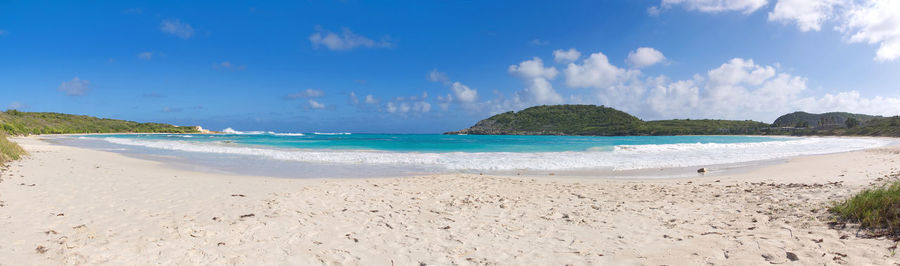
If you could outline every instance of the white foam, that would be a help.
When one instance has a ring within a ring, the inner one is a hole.
[[[241,131],[233,130],[235,129],[228,127],[230,128],[223,129],[222,132],[228,134],[238,134],[245,135],[243,134],[252,135],[257,135],[264,134],[267,132],[261,131]]]
[[[272,135],[281,136],[305,136],[305,134],[301,133],[274,133],[273,131]]]
[[[319,135],[351,135],[352,133],[343,132],[331,133],[325,133],[315,132],[312,134]]]
[[[857,150],[882,146],[892,143],[890,140],[866,138],[799,138],[791,140],[750,143],[734,143],[730,144],[704,143],[649,145],[623,145],[615,147],[612,151],[597,150],[562,152],[472,152],[430,153],[344,150],[309,150],[264,148],[183,141],[159,140],[140,140],[125,138],[106,137],[106,141],[117,144],[181,151],[241,155],[252,156],[280,160],[316,163],[367,164],[434,167],[450,170],[514,170],[519,169],[542,170],[606,169],[619,170],[676,167],[702,166],[784,158],[794,156],[833,153]]]
[[[304,136],[304,134],[302,133],[278,133],[271,131],[241,131],[233,130],[235,129],[228,127],[230,128],[223,129],[222,132],[226,134],[247,135],[263,135],[265,134],[279,136]]]

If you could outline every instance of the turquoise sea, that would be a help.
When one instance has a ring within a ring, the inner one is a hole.
[[[261,147],[325,150],[370,150],[374,151],[443,153],[452,152],[553,152],[576,151],[612,151],[614,147],[621,145],[650,145],[693,143],[752,143],[790,140],[790,138],[747,136],[640,136],[618,137],[568,136],[521,136],[499,135],[448,135],[426,134],[358,134],[336,133],[246,133],[242,134],[189,135],[173,134],[122,135],[92,136],[100,138],[117,138],[147,141],[183,141],[207,144],[229,144]]]
[[[178,162],[191,162],[217,169],[229,168],[244,171],[260,170],[283,169],[282,176],[300,177],[315,176],[370,176],[377,172],[392,175],[403,173],[555,171],[617,171],[662,168],[673,168],[741,163],[786,158],[794,156],[842,152],[888,145],[890,140],[867,138],[814,138],[747,136],[632,136],[624,137],[568,136],[517,136],[377,134],[244,132],[229,130],[227,134],[146,134],[70,136],[63,143],[135,154],[154,154],[167,158],[177,158]]]

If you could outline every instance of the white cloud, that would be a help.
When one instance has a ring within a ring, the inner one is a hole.
[[[388,102],[385,109],[388,113],[392,113],[405,114],[412,112],[419,113],[425,113],[430,112],[431,108],[431,104],[427,102],[423,101],[415,101],[413,102],[397,102],[399,103],[392,102]]]
[[[186,23],[182,23],[179,19],[166,19],[161,22],[160,29],[162,32],[174,35],[183,39],[187,39],[191,38],[194,34],[194,30],[192,26]]]
[[[776,71],[774,67],[770,66],[760,66],[755,64],[752,59],[735,58],[715,69],[709,70],[708,75],[711,83],[717,86],[733,86],[745,83],[752,85],[760,85],[766,80],[774,76]]]
[[[783,23],[795,23],[799,31],[820,31],[825,24],[831,22],[835,24],[835,29],[847,35],[847,40],[851,43],[858,43],[879,44],[874,61],[892,61],[900,57],[900,1],[894,0],[776,0],[773,10],[768,13],[768,20]],[[704,12],[742,11],[746,14],[752,13],[767,4],[768,0],[662,0],[660,8],[669,8],[675,5],[684,5],[690,10],[696,10]],[[653,14],[660,9],[648,10],[648,13]]]
[[[540,46],[545,46],[549,44],[549,41],[540,39],[534,39],[529,42],[533,45]]]
[[[659,51],[653,48],[645,47],[640,47],[634,51],[630,52],[627,59],[628,64],[636,68],[640,68],[654,65],[658,63],[662,62],[666,59],[664,55]]]
[[[137,56],[139,59],[146,60],[151,60],[153,57],[153,53],[151,52],[142,52],[137,55]]]
[[[880,44],[874,60],[879,61],[892,61],[900,57],[900,1],[894,0],[869,0],[862,3],[856,3],[849,7],[849,8],[844,16],[844,20],[838,29],[843,32],[850,35],[850,42],[865,42],[871,44]]]
[[[570,63],[564,71],[566,79],[566,83],[569,87],[576,88],[605,88],[611,86],[624,79],[638,72],[627,71],[619,68],[609,63],[608,59],[602,52],[598,52],[591,55],[587,58],[583,60],[581,65],[574,63]]]
[[[890,116],[895,116],[900,115],[900,98],[877,97],[869,98],[862,97],[858,91],[849,91],[835,94],[826,94],[821,97],[810,97],[798,100],[798,110],[802,110],[810,112],[820,112],[845,111],[875,115]]]
[[[365,103],[370,104],[377,104],[378,102],[378,100],[372,95],[370,94],[365,97]]]
[[[656,6],[652,6],[648,8],[647,9],[647,13],[651,16],[659,16],[659,15],[661,12],[660,8]]]
[[[214,69],[229,70],[234,71],[238,71],[245,70],[246,66],[241,64],[241,65],[231,63],[230,61],[222,61],[224,62],[213,64],[212,67]]]
[[[62,82],[57,89],[58,91],[63,92],[67,95],[72,96],[80,96],[85,94],[89,91],[89,87],[90,83],[88,80],[81,80],[77,77],[75,77],[70,81]]]
[[[444,72],[440,72],[436,69],[433,69],[428,75],[428,80],[432,82],[440,82],[445,84],[449,84],[450,82],[449,77]]]
[[[655,81],[651,87],[646,102],[649,108],[656,114],[668,114],[679,113],[685,116],[689,116],[694,113],[700,102],[699,88],[696,86],[697,81],[693,80],[687,80],[668,83],[665,77],[660,77],[652,80]]]
[[[773,11],[769,12],[768,17],[768,21],[777,21],[785,23],[795,22],[801,31],[819,31],[825,21],[832,17],[835,6],[841,4],[847,0],[778,0],[774,7]]]
[[[545,68],[542,61],[539,57],[535,57],[531,60],[524,61],[517,65],[510,65],[508,68],[508,72],[512,74],[520,77],[526,79],[541,78],[552,79],[556,77],[559,72],[555,67],[551,67]]]
[[[413,104],[413,109],[417,111],[418,112],[423,112],[421,113],[428,112],[431,110],[431,104],[427,102],[423,101],[418,101]]]
[[[676,5],[683,5],[689,10],[695,10],[710,13],[716,13],[730,11],[739,11],[748,14],[753,12],[765,6],[768,2],[767,0],[662,0],[661,5],[662,8],[669,8]]]
[[[524,61],[517,65],[512,65],[508,67],[508,72],[513,75],[519,77],[526,85],[524,92],[531,103],[542,104],[558,104],[563,102],[563,98],[553,89],[552,84],[548,81],[555,78],[559,72],[555,67],[549,67],[545,68],[541,59],[535,56],[533,59]]]
[[[393,46],[388,37],[384,37],[378,42],[364,36],[353,33],[349,28],[342,28],[342,32],[340,35],[323,29],[321,27],[317,27],[317,32],[310,35],[309,39],[313,46],[313,48],[317,48],[320,46],[324,46],[330,50],[339,51],[351,50],[357,47],[378,48],[385,48]]]
[[[320,90],[310,89],[306,89],[306,90],[288,95],[287,97],[291,99],[308,98],[316,98],[324,96],[324,92]]]
[[[350,92],[349,97],[350,102],[354,105],[358,105],[360,103],[359,99],[355,93],[356,92]]]
[[[806,78],[777,71],[777,67],[757,65],[751,59],[735,58],[707,72],[705,78],[697,74],[693,79],[670,82],[664,77],[655,78],[646,83],[650,89],[643,106],[633,109],[644,118],[686,118],[751,119],[766,122],[771,122],[780,115],[793,111],[822,112],[842,111],[882,115],[900,115],[900,99],[879,97],[871,98],[861,97],[858,92],[854,91],[829,94],[819,97],[814,96],[802,97],[803,93],[809,91]]]
[[[558,49],[560,50],[555,50],[553,53],[554,57],[554,61],[557,63],[570,63],[575,61],[580,58],[581,54],[580,52],[573,48],[571,48],[567,50]]]
[[[595,104],[605,104],[637,115],[646,119],[692,118],[749,119],[766,122],[771,122],[780,115],[793,111],[822,112],[842,111],[880,115],[900,115],[900,98],[879,97],[865,98],[855,91],[843,92],[818,96],[801,96],[810,91],[807,85],[807,78],[779,71],[777,66],[759,65],[750,59],[735,58],[702,74],[698,74],[687,80],[670,81],[664,76],[649,78],[645,81],[630,79],[623,83],[600,88],[594,91],[597,95]]]
[[[15,102],[10,103],[7,107],[8,110],[12,109],[13,110],[21,110],[27,108],[27,105],[17,101],[13,101]]]
[[[325,104],[320,103],[312,99],[310,99],[308,100],[309,106],[310,108],[315,109],[323,109],[326,107]]]
[[[459,82],[454,82],[451,87],[451,91],[454,93],[456,101],[463,103],[474,103],[477,99],[477,90],[469,87]]]

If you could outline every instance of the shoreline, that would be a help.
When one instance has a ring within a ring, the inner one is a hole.
[[[402,177],[441,174],[481,174],[499,176],[563,176],[573,178],[640,180],[664,179],[676,177],[689,178],[700,176],[697,172],[698,167],[712,170],[703,176],[713,176],[732,175],[784,162],[796,157],[841,153],[845,151],[808,154],[734,162],[717,162],[686,166],[660,166],[632,169],[574,168],[570,169],[465,169],[460,170],[442,169],[434,165],[408,165],[358,164],[347,162],[309,162],[277,159],[239,154],[187,151],[118,144],[101,144],[111,146],[103,148],[95,144],[87,145],[80,145],[76,142],[59,142],[69,136],[33,136],[37,138],[46,138],[55,143],[69,146],[93,149],[108,150],[134,158],[159,162],[184,170],[215,172],[234,175],[258,175],[282,178],[369,178]],[[897,138],[871,137],[852,138],[848,137],[833,137],[841,139],[872,139],[887,140],[891,142],[888,146],[900,144]],[[347,152],[376,153],[381,151],[373,150],[328,150],[310,149],[314,152]],[[305,170],[303,168],[317,170],[310,173],[298,176],[292,173]],[[235,166],[252,160],[254,167],[241,167]],[[272,148],[275,152],[295,152],[291,149]],[[408,152],[385,151],[391,154],[405,154]],[[328,169],[343,169],[329,173]],[[220,156],[234,157],[229,159],[224,159]],[[481,154],[485,152],[474,152],[471,154]],[[442,154],[439,152],[423,154]],[[257,166],[264,163],[265,167]],[[448,152],[453,155],[458,152]]]
[[[496,176],[472,174],[444,174],[394,178],[288,179],[188,171],[115,153],[53,144],[35,138],[15,138],[32,155],[14,163],[0,175],[0,239],[14,239],[8,243],[0,243],[0,264],[78,264],[83,263],[146,264],[246,264],[250,263],[327,264],[612,264],[759,264],[791,262],[805,264],[888,264],[900,261],[888,248],[894,244],[891,240],[858,238],[851,229],[837,230],[828,228],[827,204],[868,187],[900,178],[900,146],[894,145],[873,149],[832,154],[802,156],[742,173],[700,177],[634,180],[551,176]]]

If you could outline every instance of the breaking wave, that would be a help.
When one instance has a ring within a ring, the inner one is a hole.
[[[224,145],[215,143],[169,140],[142,140],[127,138],[106,137],[105,141],[116,144],[180,151],[251,156],[276,160],[315,163],[342,164],[364,164],[426,167],[450,170],[514,170],[518,169],[543,170],[607,169],[618,170],[698,166],[776,159],[797,156],[843,152],[883,146],[893,142],[889,140],[869,138],[799,138],[790,140],[747,143],[705,143],[638,145],[620,145],[607,149],[600,147],[582,151],[552,152],[457,152],[439,153],[344,150],[281,149],[256,146]]]

